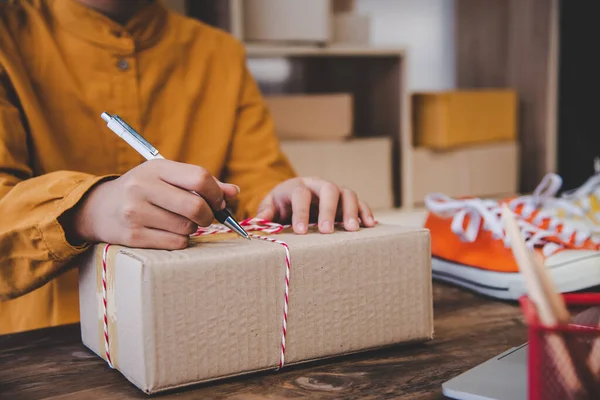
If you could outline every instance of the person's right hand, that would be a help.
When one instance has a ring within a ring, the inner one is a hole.
[[[171,250],[186,248],[189,235],[195,232],[198,226],[209,226],[214,220],[213,210],[222,210],[226,205],[226,200],[234,199],[240,190],[236,185],[222,183],[201,167],[162,159],[145,162],[116,179],[102,183],[93,188],[73,210],[70,224],[75,238],[87,242],[104,242],[142,248],[151,248]],[[199,196],[189,192],[194,190]]]

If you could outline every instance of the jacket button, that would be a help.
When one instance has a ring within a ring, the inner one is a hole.
[[[119,59],[116,65],[117,65],[117,68],[124,71],[128,69],[129,68],[129,64],[127,60],[123,59]]]

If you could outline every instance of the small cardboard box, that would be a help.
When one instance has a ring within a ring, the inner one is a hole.
[[[391,208],[394,204],[392,160],[392,140],[388,138],[355,138],[344,141],[281,141],[281,149],[287,156],[299,176],[317,176],[354,190],[361,199],[368,203],[371,208],[376,209]]]
[[[353,12],[342,12],[334,14],[333,25],[334,25],[332,42],[339,44],[347,44],[366,45],[370,44],[370,17],[366,15],[357,14]]]
[[[467,145],[515,140],[517,129],[517,93],[513,90],[496,89],[492,90],[451,91],[413,94],[413,107],[415,142],[417,147],[426,147],[439,150],[444,150]]]
[[[244,41],[253,41],[292,42],[323,44],[330,41],[332,33],[332,5],[331,0],[243,0],[243,19]]]
[[[277,135],[282,139],[339,139],[352,136],[353,127],[353,100],[352,95],[346,93],[332,94],[288,95],[264,97],[266,104],[273,118]]]
[[[413,194],[417,204],[423,204],[425,196],[432,192],[442,192],[452,197],[469,196],[494,196],[513,195],[518,193],[519,161],[519,149],[516,142],[508,142],[504,143],[477,145],[446,151],[436,151],[425,148],[416,148],[413,154],[413,164],[417,179],[413,180]]]
[[[334,14],[336,14],[344,12],[351,12],[355,11],[356,7],[356,0],[333,0],[333,4],[332,5]]]
[[[106,281],[108,348],[113,365],[131,382],[146,393],[154,393],[203,382],[264,370],[276,369],[280,362],[286,269],[284,247],[280,244],[254,239],[247,241],[227,233],[195,237],[187,249],[176,251],[145,250],[111,245],[107,251]],[[357,232],[338,231],[328,235],[312,231],[306,235],[297,235],[286,231],[270,236],[288,244],[291,256],[285,366],[407,342],[427,341],[433,337],[430,237],[428,231],[381,224],[373,228],[364,228]],[[87,347],[106,360],[103,327],[102,253],[107,246],[98,244],[88,253],[79,272],[79,282],[82,340]]]

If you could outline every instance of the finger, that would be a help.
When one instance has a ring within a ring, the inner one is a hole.
[[[156,229],[142,228],[140,229],[132,230],[125,233],[122,242],[125,245],[130,247],[156,249],[169,250],[176,250],[186,248],[189,242],[189,236],[185,235],[179,235],[174,233]]]
[[[124,219],[129,227],[132,229],[144,227],[158,229],[182,235],[189,235],[197,231],[197,226],[194,222],[179,215],[147,202],[142,202],[132,206],[126,206],[122,209]]]
[[[371,208],[364,202],[363,201],[359,201],[360,217],[363,224],[367,227],[371,227],[375,226],[375,222]]]
[[[216,179],[204,168],[197,166],[188,164],[172,162],[162,163],[158,166],[158,172],[160,179],[167,183],[189,191],[194,191],[204,198],[211,208],[217,211],[226,207],[224,194]]]
[[[205,200],[199,196],[164,182],[160,182],[153,191],[148,192],[148,196],[147,201],[155,205],[185,218],[200,226],[207,227],[214,221],[214,212]]]
[[[235,199],[240,192],[240,189],[238,185],[228,183],[224,183],[219,180],[215,178],[216,181],[219,186],[223,192],[224,196],[226,200],[231,200]]]
[[[259,206],[258,211],[256,218],[270,221],[274,221],[276,209],[273,197],[272,195],[268,195],[261,203]]]
[[[314,177],[310,177],[306,178],[302,178],[302,181],[311,191],[313,193],[316,200],[312,206],[315,209],[311,209],[311,220],[318,220],[319,214],[319,207],[320,203],[319,198],[324,182],[325,183],[333,184],[320,178]],[[334,220],[335,221],[341,220],[342,214],[339,201]],[[336,186],[339,192],[339,187]]]
[[[144,208],[148,207],[148,210],[144,212],[147,216],[144,221],[140,223],[147,228],[158,229],[180,235],[190,235],[196,232],[198,228],[197,224],[189,219],[151,204],[145,202],[146,206],[141,206]]]
[[[322,183],[319,193],[319,214],[318,219],[319,231],[322,233],[332,233],[334,229],[334,224],[340,196],[340,192],[338,187],[332,183],[326,181]]]
[[[359,207],[359,201],[357,196],[355,192],[349,189],[344,188],[342,192],[342,209],[344,225],[345,229],[349,231],[355,231],[359,229],[358,217]]]
[[[300,185],[293,190],[291,198],[292,210],[292,223],[294,232],[301,234],[303,234],[307,232],[310,213],[310,207],[312,194],[306,186]]]

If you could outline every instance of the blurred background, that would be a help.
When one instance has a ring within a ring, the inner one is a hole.
[[[594,159],[599,153],[600,138],[595,131],[595,103],[590,97],[597,92],[599,82],[595,72],[599,70],[587,44],[596,25],[591,21],[594,14],[586,3],[548,0],[164,0],[172,9],[230,32],[245,43],[249,68],[260,86],[272,114],[283,149],[300,175],[317,175],[351,187],[376,209],[421,207],[426,193],[441,192],[451,196],[497,197],[532,191],[547,172],[557,172],[564,178],[564,190],[577,187],[594,173]]]

